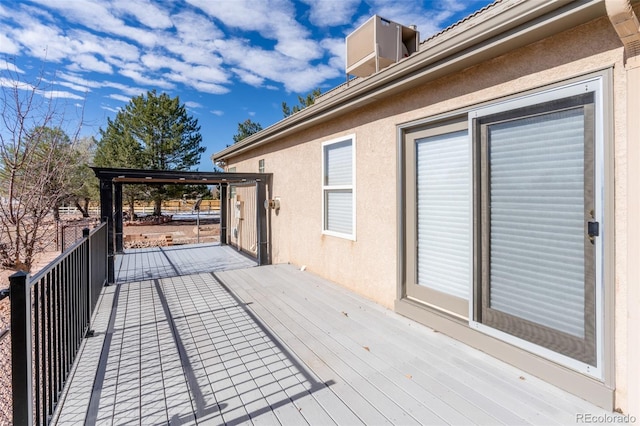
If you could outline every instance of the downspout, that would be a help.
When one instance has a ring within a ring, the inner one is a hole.
[[[630,415],[640,415],[640,367],[637,362],[640,357],[640,343],[637,338],[637,333],[640,328],[640,263],[636,260],[640,258],[640,182],[640,109],[640,24],[629,0],[605,0],[607,14],[624,47],[626,80],[626,133],[621,137],[626,138],[626,188],[621,191],[626,193],[626,224],[621,225],[626,228],[626,247],[618,245],[619,255],[626,255],[626,268],[619,271],[626,276],[626,315],[622,314],[615,319],[622,327],[619,337],[627,341],[616,345],[616,383],[615,406]],[[624,293],[618,295],[617,305],[624,306]]]

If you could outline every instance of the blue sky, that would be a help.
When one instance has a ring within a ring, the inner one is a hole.
[[[212,170],[210,156],[232,142],[239,122],[250,119],[265,128],[283,119],[281,104],[284,100],[291,106],[297,104],[297,95],[304,95],[319,87],[323,93],[345,81],[345,36],[375,14],[404,25],[417,25],[422,40],[490,3],[490,0],[447,0],[425,1],[403,0],[165,0],[1,0],[0,8],[0,86],[11,87],[13,76],[24,82],[34,82],[39,74],[44,77],[40,95],[54,100],[68,109],[67,117],[77,117],[79,110],[83,112],[82,136],[98,136],[98,132],[131,98],[152,89],[178,97],[200,124],[206,152],[201,159],[200,170]]]

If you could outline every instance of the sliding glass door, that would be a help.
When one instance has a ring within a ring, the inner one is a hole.
[[[591,365],[596,365],[595,255],[599,224],[595,221],[594,174],[594,92],[484,116],[475,121],[475,135],[479,142],[480,180],[477,191],[480,222],[477,231],[480,266],[478,272],[480,296],[476,320],[483,324]]]
[[[410,133],[406,139],[408,153],[411,157],[410,193],[407,205],[412,206],[410,225],[415,231],[408,249],[412,261],[408,276],[407,295],[419,301],[464,318],[468,316],[471,277],[470,256],[471,223],[470,143],[465,121]]]

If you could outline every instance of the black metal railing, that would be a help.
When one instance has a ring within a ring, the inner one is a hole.
[[[83,339],[91,334],[90,321],[101,291],[107,280],[107,227],[104,223],[93,231],[84,230],[83,238],[43,269],[32,277],[22,271],[10,276],[12,381],[13,405],[13,425],[49,424]]]
[[[58,250],[65,251],[68,249],[78,241],[83,238],[83,230],[87,228],[92,228],[99,222],[99,218],[93,218],[71,221],[58,221],[58,234],[57,238],[58,244]]]

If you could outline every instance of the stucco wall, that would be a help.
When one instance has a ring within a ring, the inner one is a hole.
[[[397,208],[396,203],[397,133],[395,126],[466,108],[604,69],[612,69],[613,113],[608,122],[610,131],[606,140],[615,166],[607,178],[616,193],[608,195],[616,209],[608,212],[615,218],[615,256],[612,261],[609,286],[615,285],[615,366],[616,406],[626,412],[638,413],[640,402],[630,400],[628,392],[638,396],[638,385],[630,382],[639,380],[639,367],[626,357],[638,351],[636,338],[631,349],[626,345],[632,334],[628,327],[640,328],[637,312],[631,316],[627,306],[638,306],[638,300],[627,302],[629,271],[638,286],[638,245],[627,248],[628,227],[627,196],[638,211],[638,194],[628,194],[628,179],[640,180],[640,160],[635,159],[635,171],[627,169],[627,72],[625,68],[623,48],[608,19],[604,17],[446,77],[355,110],[327,124],[320,125],[232,159],[228,164],[240,171],[257,171],[259,159],[265,159],[265,171],[274,173],[272,195],[281,198],[281,211],[271,217],[273,262],[288,262],[301,266],[390,308],[396,296],[397,282]],[[356,134],[356,241],[322,235],[321,143],[346,134]],[[637,256],[632,261],[636,267],[629,266],[627,256]],[[637,300],[639,294],[636,288],[632,293]]]

